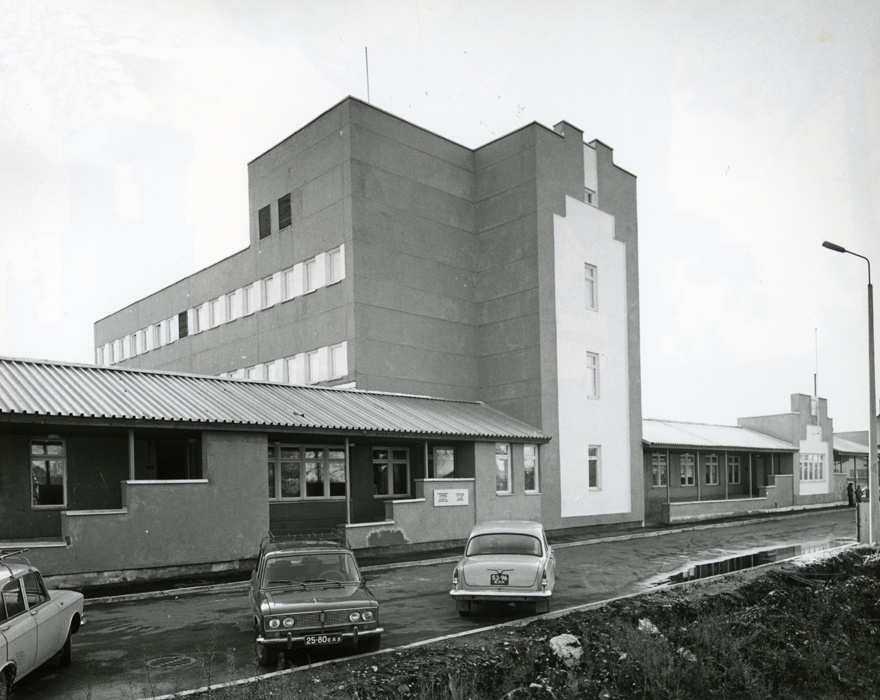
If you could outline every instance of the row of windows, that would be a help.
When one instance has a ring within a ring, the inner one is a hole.
[[[221,377],[232,378],[254,379],[287,384],[310,384],[342,378],[348,374],[347,353],[347,341],[336,345],[323,347],[318,349],[228,372],[220,375]]]
[[[496,495],[511,495],[514,491],[512,472],[511,447],[509,443],[496,443],[495,448],[496,476]],[[523,492],[529,494],[540,493],[540,480],[538,456],[538,446],[526,443],[523,447]]]
[[[802,453],[799,455],[800,481],[824,481],[825,477],[825,455],[821,453]]]
[[[345,276],[344,245],[228,293],[104,345],[96,349],[96,361],[98,365],[109,366],[151,351],[185,337],[203,332],[278,304],[315,291],[320,288],[340,282]]]
[[[668,457],[666,453],[656,452],[651,454],[652,477],[652,486],[657,487],[664,487],[668,485]],[[696,465],[695,456],[690,453],[678,454],[680,486],[687,487],[696,486]],[[720,465],[718,455],[714,454],[706,454],[704,458],[704,477],[702,483],[708,486],[720,485]],[[727,460],[727,482],[731,485],[741,484],[741,457],[737,455],[728,455]]]

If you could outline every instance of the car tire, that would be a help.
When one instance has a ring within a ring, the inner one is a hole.
[[[472,603],[469,601],[456,601],[456,609],[461,617],[468,617],[471,615],[472,607]]]
[[[72,661],[72,628],[68,633],[65,643],[59,653],[59,665],[63,667],[67,667],[71,665]]]
[[[0,700],[8,700],[11,695],[12,676],[10,671],[2,670],[4,671],[0,671]]]
[[[373,637],[366,640],[359,642],[358,647],[361,651],[367,653],[379,651],[381,644],[381,635]]]
[[[272,667],[276,666],[278,658],[278,652],[273,650],[271,646],[259,643],[255,641],[255,654],[258,664],[262,667]]]
[[[535,614],[545,614],[550,612],[550,601],[549,597],[544,599],[538,600],[535,603]]]

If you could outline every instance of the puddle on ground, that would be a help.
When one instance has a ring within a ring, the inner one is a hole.
[[[680,572],[651,582],[651,586],[658,586],[689,582],[757,567],[763,565],[782,561],[795,557],[824,551],[840,545],[839,541],[828,539],[797,545],[767,549],[733,557],[697,564]]]

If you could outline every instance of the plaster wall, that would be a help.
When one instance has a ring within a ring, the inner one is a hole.
[[[629,512],[632,507],[629,405],[628,347],[625,245],[614,238],[614,218],[596,208],[569,197],[566,201],[566,216],[555,219],[556,267],[556,307],[559,434],[557,438],[560,456],[561,510],[563,517]],[[594,311],[586,308],[585,263],[596,266],[598,275],[598,308]],[[587,478],[587,445],[600,446],[601,468],[598,488],[589,488]],[[599,354],[598,397],[589,399],[587,388],[589,384],[586,352]]]

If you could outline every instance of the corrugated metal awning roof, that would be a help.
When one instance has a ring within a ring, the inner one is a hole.
[[[643,419],[643,442],[649,445],[660,446],[690,447],[697,448],[775,450],[793,452],[797,451],[796,447],[784,441],[753,430],[736,426],[724,426],[685,422]]]
[[[836,451],[849,454],[859,454],[867,456],[868,454],[868,449],[867,444],[861,444],[845,438],[834,436],[833,439],[833,449]]]
[[[133,421],[183,422],[196,424],[329,431],[411,434],[480,439],[518,439],[544,441],[550,436],[481,402],[457,401],[410,395],[293,385],[175,373],[102,367],[35,360],[0,358],[0,416],[35,416]]]

